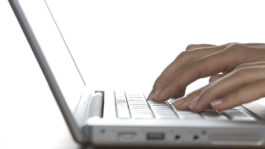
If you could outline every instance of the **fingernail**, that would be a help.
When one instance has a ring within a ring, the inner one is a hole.
[[[188,107],[189,107],[190,111],[191,110],[197,105],[199,97],[196,97],[191,103]]]
[[[219,105],[223,103],[223,99],[221,98],[222,99],[218,99],[211,102],[211,106],[215,106]]]
[[[174,102],[174,106],[177,107],[183,103],[186,99],[188,97],[182,97],[178,99],[176,100],[178,101]]]
[[[151,95],[150,94],[150,98],[148,98],[148,100],[152,100],[156,98],[157,98],[157,97],[162,90],[163,89],[159,89],[156,91]]]

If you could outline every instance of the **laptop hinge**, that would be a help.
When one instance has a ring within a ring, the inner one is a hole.
[[[99,118],[103,117],[103,112],[104,96],[104,92],[100,91],[96,91],[92,98],[91,97],[91,102],[90,102],[88,114],[87,118],[95,117],[99,117]]]

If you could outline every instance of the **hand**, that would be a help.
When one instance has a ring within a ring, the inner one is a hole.
[[[254,43],[248,44],[230,43],[219,46],[203,44],[201,45],[191,45],[187,47],[187,50],[181,53],[162,73],[155,82],[152,90],[148,98],[155,101],[164,101],[170,98],[177,98],[182,97],[175,102],[176,109],[185,110],[189,109],[195,112],[201,112],[210,106],[214,109],[219,111],[234,107],[257,99],[265,96],[265,44]],[[184,97],[186,86],[200,78],[207,77],[211,75],[209,84],[199,89]]]

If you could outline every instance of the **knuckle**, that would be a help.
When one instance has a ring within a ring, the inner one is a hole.
[[[233,62],[239,64],[245,61],[247,58],[249,54],[249,52],[248,54],[249,48],[242,44],[238,43],[230,43],[223,52],[224,52],[225,56],[231,57]]]
[[[188,51],[182,51],[179,55],[179,57],[185,57],[188,53]]]
[[[188,56],[190,52],[186,51],[183,51],[177,56],[176,60],[179,59],[184,59]]]
[[[242,45],[238,43],[230,43],[229,45],[228,43],[227,51],[234,52],[234,51],[238,51],[238,49],[242,48]]]
[[[247,49],[248,48],[244,45],[239,43],[232,43],[228,44],[228,45],[226,49],[227,52],[234,54],[240,54],[240,55],[244,54]]]
[[[190,50],[194,48],[195,44],[190,44],[186,47],[186,51]]]

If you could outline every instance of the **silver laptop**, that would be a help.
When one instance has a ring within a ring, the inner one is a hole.
[[[56,100],[74,139],[79,143],[97,146],[164,146],[231,146],[265,146],[265,125],[264,121],[265,115],[265,106],[260,102],[255,102],[221,112],[217,112],[212,110],[207,110],[199,114],[186,111],[178,111],[170,104],[175,101],[171,99],[166,102],[160,103],[150,101],[146,101],[146,94],[142,93],[132,93],[109,91],[93,91],[89,85],[89,81],[86,85],[55,21],[47,3],[45,0],[9,0],[15,14],[22,28],[36,58],[45,76],[51,90]]]

